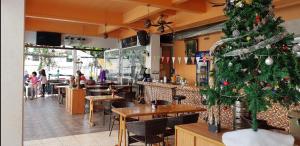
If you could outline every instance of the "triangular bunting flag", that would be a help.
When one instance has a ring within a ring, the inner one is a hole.
[[[195,57],[191,57],[192,63],[193,65],[195,62]]]
[[[188,61],[188,57],[184,57],[185,63],[186,65]]]
[[[200,57],[196,57],[196,63],[198,64],[200,61]]]
[[[163,64],[164,60],[164,57],[161,57],[161,61]]]
[[[205,64],[207,60],[206,56],[203,56],[202,60]]]
[[[170,57],[165,58],[167,59],[167,63],[169,63],[170,59]]]
[[[181,61],[181,57],[178,57],[178,62],[180,65]]]
[[[174,65],[175,63],[175,57],[172,57],[172,61]]]

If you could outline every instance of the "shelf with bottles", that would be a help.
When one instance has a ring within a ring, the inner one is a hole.
[[[200,51],[196,53],[196,57],[200,57],[200,59],[198,63],[197,61],[196,70],[196,81],[198,86],[203,86],[208,85],[209,79],[209,68],[210,63],[209,61],[204,59],[204,60],[203,62],[203,57],[209,53],[209,51]]]

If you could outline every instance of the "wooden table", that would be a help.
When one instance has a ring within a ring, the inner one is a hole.
[[[70,86],[68,85],[64,85],[60,86],[56,86],[54,87],[58,89],[58,98],[59,104],[63,104],[63,98],[61,93],[61,89],[64,89]]]
[[[53,87],[52,88],[51,94],[54,94],[54,89],[58,86],[64,86],[67,84],[63,83],[59,82],[59,83],[54,82],[50,82],[49,85]]]
[[[86,96],[85,99],[89,101],[90,101],[89,110],[89,122],[90,126],[94,126],[95,125],[93,121],[93,115],[94,103],[96,102],[111,101],[109,102],[119,100],[125,99],[124,98],[119,96],[113,95],[115,96],[109,95],[101,95],[99,96]],[[104,115],[105,116],[103,113],[103,125],[105,121],[105,119]]]
[[[97,93],[111,93],[111,90],[105,89],[89,89],[88,92]]]
[[[102,85],[86,85],[87,90],[89,88],[94,88],[107,87],[108,89],[108,86]]]
[[[158,109],[152,109],[151,105],[148,104],[144,105],[137,105],[136,107],[124,108],[113,108],[112,111],[120,115],[120,120],[119,125],[120,123],[119,129],[118,146],[121,146],[122,144],[122,138],[124,134],[125,144],[126,145],[127,144],[126,135],[126,121],[125,119],[129,117],[134,117],[151,115],[168,114],[180,113],[189,112],[201,112],[206,111],[206,109],[196,106],[189,105],[185,104],[181,104],[161,105],[156,108]]]
[[[208,131],[208,125],[205,123],[192,123],[194,124],[177,125],[175,128],[175,146],[225,146],[222,142],[222,137],[223,133],[228,132],[231,130],[224,129],[220,130],[222,131],[218,133],[213,133]]]

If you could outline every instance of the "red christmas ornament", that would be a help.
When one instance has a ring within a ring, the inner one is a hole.
[[[224,81],[223,84],[224,86],[228,86],[230,83],[228,81]]]
[[[257,13],[256,16],[255,20],[256,24],[260,23],[261,22],[261,18]]]
[[[284,96],[284,100],[287,101],[291,100],[290,99],[290,97],[288,96]]]
[[[224,109],[222,110],[226,111],[230,108],[227,106],[226,106],[222,108]]]
[[[289,49],[287,45],[285,43],[282,47],[282,50],[285,52],[287,52]]]
[[[289,81],[291,79],[289,78],[291,77],[288,76],[284,77],[285,82],[286,81]]]

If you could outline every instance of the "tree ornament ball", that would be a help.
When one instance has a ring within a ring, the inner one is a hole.
[[[269,49],[267,50],[271,49],[271,45],[269,43],[266,47],[266,49]]]
[[[238,37],[240,34],[239,30],[235,29],[237,30],[234,30],[232,34],[234,37]]]
[[[228,106],[224,106],[223,109],[224,110],[226,111],[230,108]]]
[[[246,39],[248,40],[246,41],[250,41],[251,39],[251,37],[249,35]]]
[[[237,2],[235,6],[238,7],[242,8],[244,5],[242,1],[239,1],[238,4]]]
[[[228,67],[232,67],[233,65],[232,61],[231,63],[230,61],[228,64]]]
[[[224,86],[228,86],[230,83],[228,81],[224,81],[223,84]]]
[[[251,5],[253,1],[254,0],[244,0],[245,3],[249,5]]]
[[[284,77],[285,82],[286,81],[289,81],[291,79],[289,78],[291,77],[288,76]]]
[[[287,45],[283,45],[282,48],[283,51],[285,52],[289,50],[289,49]]]
[[[284,99],[286,101],[290,100],[290,97],[289,96],[285,96]]]
[[[300,44],[296,44],[298,45],[293,46],[292,50],[293,50],[294,53],[300,52]]]
[[[260,23],[261,22],[261,18],[257,13],[256,15],[256,19],[255,17],[256,24]]]
[[[265,60],[265,64],[271,66],[269,65],[273,65],[274,62],[272,58],[270,56]]]

